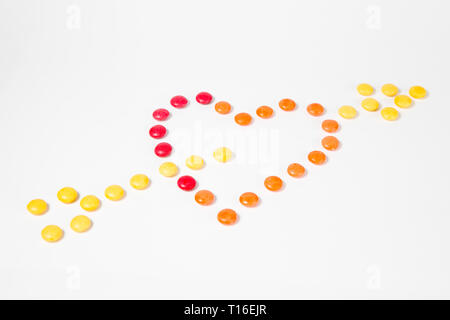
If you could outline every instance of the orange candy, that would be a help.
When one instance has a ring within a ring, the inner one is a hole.
[[[247,193],[243,193],[240,197],[239,200],[241,204],[247,207],[254,207],[258,204],[259,200],[259,198],[255,193],[249,192],[245,192]]]
[[[325,111],[323,106],[321,104],[315,103],[313,103],[309,105],[308,104],[307,109],[308,113],[312,115],[313,116],[321,116],[324,112]]]
[[[235,211],[231,209],[222,209],[218,214],[217,218],[219,222],[225,225],[232,225],[236,223],[238,218],[238,217]]]
[[[316,165],[321,165],[325,163],[327,159],[326,155],[323,152],[319,151],[313,151],[309,153],[308,157],[309,161]]]
[[[215,198],[214,194],[211,192],[207,190],[199,190],[195,195],[195,201],[199,204],[205,206],[211,205],[214,202]]]
[[[283,182],[279,177],[275,176],[270,176],[265,179],[264,184],[267,189],[271,191],[279,191],[282,187],[283,186]]]
[[[322,146],[326,149],[330,151],[334,151],[338,149],[339,145],[339,141],[336,137],[332,136],[327,136],[322,139]]]
[[[287,111],[291,111],[295,109],[296,105],[295,101],[294,101],[291,99],[283,99],[279,101],[279,106],[282,110]]]
[[[219,101],[221,102],[216,103],[215,108],[216,112],[220,113],[221,114],[228,114],[231,110],[231,105],[227,102],[223,101]]]
[[[339,127],[339,125],[337,121],[333,120],[325,120],[322,122],[322,126],[323,130],[329,133],[334,133],[338,131]]]
[[[235,122],[240,125],[243,126],[249,125],[251,123],[252,119],[251,115],[247,113],[240,113],[235,116]]]
[[[289,165],[287,171],[290,176],[297,178],[303,177],[306,171],[305,168],[301,165],[297,163],[293,163]]]
[[[261,106],[256,110],[256,114],[260,117],[264,119],[266,119],[272,117],[273,113],[273,109],[271,107],[267,106]]]

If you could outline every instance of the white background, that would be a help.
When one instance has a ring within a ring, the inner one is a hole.
[[[450,298],[450,207],[449,44],[449,1],[390,0],[302,1],[91,1],[26,1],[0,0],[0,298],[256,298],[284,299],[315,298]],[[218,199],[212,207],[201,207],[193,201],[194,193],[178,190],[175,179],[162,178],[156,170],[162,161],[153,155],[154,142],[148,135],[154,108],[169,107],[173,117],[166,123],[174,150],[171,160],[178,164],[182,174],[194,174],[201,188],[211,189]],[[383,106],[393,106],[393,99],[384,98],[379,90],[383,83],[396,83],[404,94],[414,84],[424,85],[430,96],[401,113],[401,118],[393,124],[359,107],[361,99],[354,88],[361,82],[372,83]],[[95,225],[87,234],[76,234],[68,227],[72,217],[83,213],[78,204],[64,205],[56,199],[57,190],[66,185],[75,187],[81,195],[95,194],[102,198],[101,210],[88,214]],[[250,128],[237,128],[232,115],[224,116],[194,102],[197,91],[210,91],[217,101],[228,100],[233,106],[233,112],[252,112],[263,103],[276,108],[274,120],[257,119]],[[343,127],[337,134],[343,145],[337,152],[327,152],[330,161],[322,167],[313,167],[306,161],[307,152],[320,147],[320,122],[325,118],[337,118]],[[40,230],[47,224],[58,224],[66,233],[60,243],[48,244],[40,238]],[[227,228],[216,221],[216,212],[229,206],[240,214],[239,224]],[[127,197],[116,204],[104,199],[103,192],[109,184],[121,184],[127,189]],[[147,173],[153,182],[147,191],[135,191],[127,185],[132,173]],[[213,161],[211,151],[226,143],[236,154],[232,162],[224,165]],[[275,194],[264,189],[263,180],[269,174],[278,174],[287,182],[283,191]],[[25,206],[33,198],[44,198],[51,208],[44,216],[31,216]],[[260,207],[250,209],[240,206],[238,196],[245,191],[257,192],[262,200]],[[204,156],[207,166],[198,173],[184,167],[184,159],[193,152]],[[295,161],[305,164],[309,174],[298,181],[286,175],[285,166]],[[338,119],[337,109],[346,103],[357,107],[360,115],[352,121]],[[321,119],[313,119],[304,109],[310,102],[321,102],[328,111]],[[300,107],[289,115],[277,107],[278,99],[292,97]],[[192,102],[186,109],[176,110],[167,103],[176,94],[183,94]]]

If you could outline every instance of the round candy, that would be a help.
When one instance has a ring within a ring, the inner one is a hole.
[[[279,106],[282,110],[287,111],[292,111],[296,108],[296,104],[294,100],[286,98],[279,101]]]
[[[48,242],[56,242],[60,240],[63,236],[63,230],[59,227],[55,225],[48,225],[41,231],[41,235],[44,240]]]
[[[384,94],[389,97],[393,97],[393,96],[397,95],[398,91],[399,91],[397,87],[395,85],[391,84],[386,84],[382,86],[381,90],[383,93]]]
[[[183,96],[179,95],[174,97],[170,100],[170,103],[173,107],[178,108],[183,108],[187,106],[188,102],[188,100]]]
[[[309,153],[308,158],[310,162],[316,165],[321,165],[325,163],[327,159],[326,155],[323,152],[319,151],[313,151]]]
[[[153,117],[155,120],[162,121],[166,120],[170,115],[170,113],[167,109],[161,108],[160,109],[156,109],[153,113]]]
[[[160,139],[164,137],[165,136],[167,131],[165,127],[161,125],[156,125],[152,127],[151,128],[149,131],[150,136],[156,139]]]
[[[192,176],[186,175],[187,176],[182,176],[178,179],[177,184],[179,187],[181,189],[185,191],[190,191],[194,189],[196,185],[196,181]]]
[[[390,107],[386,107],[381,110],[381,114],[384,119],[389,121],[393,121],[397,119],[399,116],[399,112],[394,108]]]
[[[79,215],[75,217],[72,220],[70,225],[72,230],[76,232],[81,233],[86,231],[90,229],[92,224],[90,219],[87,216],[83,215]]]
[[[339,127],[339,125],[337,121],[333,120],[325,120],[322,122],[322,126],[323,130],[329,133],[334,133],[338,131]]]
[[[105,189],[105,197],[113,201],[117,201],[121,200],[124,197],[125,193],[124,189],[121,186],[117,185],[111,185]]]
[[[236,223],[238,219],[238,217],[235,211],[231,209],[222,209],[218,214],[217,218],[219,222],[225,225],[232,225]]]
[[[144,174],[135,174],[130,180],[130,184],[134,189],[138,190],[142,190],[146,189],[149,185],[150,183],[150,179]]]
[[[307,112],[313,116],[321,116],[324,112],[325,111],[323,106],[321,104],[315,103],[313,103],[307,106]]]
[[[59,190],[57,194],[57,198],[62,202],[66,204],[68,204],[72,203],[76,201],[78,197],[78,194],[76,190],[70,187],[65,187],[60,190]]]
[[[326,136],[328,137],[324,137],[321,142],[322,142],[322,146],[326,149],[330,151],[334,151],[338,149],[339,145],[339,141],[336,137],[332,136]]]
[[[254,207],[258,205],[259,201],[259,197],[254,193],[250,192],[245,192],[247,193],[243,193],[240,197],[239,200],[241,204],[247,207]]]
[[[240,114],[236,114],[235,118],[235,122],[240,125],[243,126],[249,125],[251,123],[252,119],[251,115],[247,113],[238,113]]]
[[[165,162],[164,164],[163,162],[159,168],[159,170],[160,174],[166,177],[172,177],[178,174],[178,168],[174,163],[170,162]]]
[[[373,94],[374,90],[374,89],[371,85],[364,83],[363,84],[359,84],[357,87],[357,91],[360,92],[358,93],[364,96],[369,96]]]
[[[283,182],[279,177],[275,176],[270,176],[265,179],[264,184],[267,189],[271,191],[279,191],[282,187],[283,186]]]
[[[287,171],[289,175],[295,178],[299,178],[304,176],[306,171],[304,167],[301,165],[297,163],[293,163],[289,165]]]
[[[210,93],[206,92],[199,92],[201,93],[197,94],[196,99],[197,102],[204,105],[210,104],[213,99],[212,95]]]
[[[215,108],[216,112],[218,112],[220,114],[226,114],[230,113],[231,109],[231,105],[227,102],[223,101],[219,101],[221,102],[216,103]]]
[[[398,107],[403,108],[409,108],[412,104],[412,100],[409,96],[405,95],[399,95],[395,97],[394,102]]]
[[[93,211],[97,210],[100,206],[100,201],[96,196],[92,195],[88,195],[88,196],[83,197],[80,202],[80,207],[87,211]]]
[[[409,92],[412,97],[416,99],[421,99],[426,97],[427,93],[426,89],[420,86],[415,86],[411,87]]]
[[[258,108],[257,107],[256,114],[261,118],[266,119],[271,118],[273,114],[273,110],[271,107],[267,106],[262,106]]]
[[[368,99],[364,99],[361,103],[361,105],[365,110],[373,112],[374,111],[378,110],[379,106],[379,102],[376,100],[372,98],[366,98]]]
[[[232,159],[232,155],[233,155],[231,150],[225,147],[222,147],[217,149],[213,152],[213,156],[217,161],[222,162],[224,163],[229,161]]]
[[[187,167],[194,170],[198,170],[204,167],[204,161],[202,157],[194,155],[193,155],[189,157],[188,157],[185,162]]]
[[[352,119],[356,117],[357,116],[357,112],[355,108],[351,106],[343,106],[338,110],[338,114],[345,119]]]
[[[48,208],[48,206],[46,202],[44,200],[40,199],[35,199],[31,201],[30,201],[27,206],[27,209],[31,214],[36,215],[41,215],[47,212]]]
[[[199,204],[205,206],[211,205],[214,202],[215,198],[214,194],[210,191],[206,190],[199,190],[195,195],[195,201]]]
[[[155,154],[159,157],[169,157],[172,151],[172,147],[169,143],[163,142],[157,145],[154,150]]]

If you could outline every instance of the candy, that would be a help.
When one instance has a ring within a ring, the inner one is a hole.
[[[234,210],[230,209],[222,209],[218,214],[217,218],[219,222],[225,225],[232,225],[236,223],[238,219],[237,213]]]
[[[166,120],[170,116],[170,112],[166,109],[162,108],[158,109],[156,109],[153,113],[153,117],[155,120],[162,121]]]
[[[198,170],[204,167],[204,161],[202,157],[194,155],[191,155],[191,156],[187,158],[185,163],[187,167],[194,170]]]
[[[178,174],[178,167],[172,162],[165,162],[164,164],[163,162],[159,168],[159,170],[160,174],[166,177],[172,177]]]
[[[257,107],[256,113],[260,118],[267,119],[271,117],[272,117],[273,113],[273,109],[271,107],[267,106],[262,106],[258,108]]]
[[[395,97],[394,102],[398,107],[403,108],[409,108],[412,104],[412,100],[409,96],[405,95],[399,95]]]
[[[70,226],[73,231],[80,233],[84,232],[90,229],[92,225],[92,223],[90,219],[87,216],[83,215],[78,215],[72,219]]]
[[[186,175],[187,176],[182,176],[178,179],[177,184],[179,187],[181,189],[185,191],[190,191],[194,189],[196,185],[196,181],[192,176]]]
[[[393,96],[397,95],[398,91],[399,91],[397,87],[395,85],[391,84],[386,84],[382,86],[381,90],[383,93],[384,94],[389,97],[393,97]]]
[[[304,167],[301,165],[297,163],[293,163],[288,166],[287,171],[289,175],[295,178],[299,178],[304,176],[306,171]]]
[[[417,99],[421,99],[426,97],[427,93],[426,89],[420,86],[413,86],[412,88],[411,86],[409,93],[413,98]]]
[[[169,143],[163,142],[157,145],[154,150],[155,154],[159,157],[169,157],[172,151],[172,147]]]
[[[279,191],[282,187],[283,186],[283,182],[279,177],[275,176],[270,176],[265,179],[264,184],[267,189],[271,191]]]
[[[379,106],[379,102],[376,100],[372,98],[366,98],[368,99],[364,99],[361,103],[361,105],[365,110],[373,112],[374,111],[378,110]]]
[[[80,202],[80,207],[87,211],[93,211],[97,210],[100,206],[100,201],[96,196],[92,195],[88,195],[88,196],[83,197]]]
[[[174,96],[170,101],[170,103],[173,107],[178,108],[183,108],[187,106],[188,102],[188,101],[184,96],[178,95],[179,96]]]
[[[321,165],[325,163],[327,159],[326,155],[323,152],[319,151],[313,151],[309,153],[308,158],[310,162],[316,165]]]
[[[286,98],[279,101],[279,106],[282,110],[287,111],[292,111],[296,108],[296,104],[294,100]]]
[[[138,190],[142,190],[146,189],[149,185],[150,183],[150,179],[144,174],[135,174],[130,180],[130,184],[134,189]]]
[[[56,242],[60,240],[63,236],[63,230],[59,227],[55,225],[48,225],[41,231],[41,235],[44,240],[48,242]]]
[[[30,201],[27,206],[27,209],[31,214],[36,215],[41,215],[47,212],[48,208],[48,206],[46,202],[44,200],[40,199],[35,199],[31,201]]]
[[[228,114],[231,110],[231,105],[229,103],[224,101],[219,101],[221,102],[216,103],[215,108],[216,112],[218,112],[220,114]]]
[[[152,127],[151,128],[149,131],[150,136],[156,139],[160,139],[164,137],[165,136],[167,131],[165,127],[161,125],[156,125]]]
[[[357,87],[357,91],[360,92],[358,93],[364,96],[369,96],[373,94],[374,90],[374,89],[371,85],[364,83],[363,84],[359,84]]]
[[[121,200],[124,197],[125,193],[124,189],[121,186],[117,185],[111,185],[105,189],[105,197],[113,201],[117,201]]]
[[[231,160],[233,155],[231,150],[225,147],[223,147],[216,149],[213,153],[213,155],[214,159],[220,162],[224,162],[223,163],[227,162]]]
[[[338,114],[345,119],[352,119],[356,117],[357,116],[357,112],[355,108],[351,106],[343,106],[338,110]]]
[[[237,115],[236,113],[235,119],[234,117],[236,123],[242,126],[245,126],[250,124],[252,120],[252,116],[250,114],[246,113],[238,113]]]
[[[206,92],[199,92],[201,93],[197,94],[196,99],[197,102],[204,105],[210,104],[213,99],[212,95],[210,93]]]
[[[324,112],[325,111],[323,106],[321,104],[317,103],[313,103],[307,106],[307,111],[310,115],[315,116],[321,116]]]
[[[240,197],[239,200],[241,204],[247,207],[254,207],[258,205],[259,201],[259,197],[254,193],[250,192],[245,192],[247,193],[243,193]]]
[[[381,114],[384,119],[389,121],[393,121],[397,119],[399,116],[399,112],[394,108],[390,107],[386,107],[381,110]]]
[[[215,198],[214,194],[210,191],[206,190],[199,190],[195,195],[195,201],[199,204],[205,206],[211,205],[214,202]]]
[[[332,136],[326,136],[328,137],[324,137],[321,142],[323,147],[328,150],[330,151],[334,151],[338,149],[339,145],[339,141],[336,137]]]
[[[322,122],[322,126],[323,130],[329,133],[334,133],[338,131],[339,127],[339,125],[337,121],[333,120],[325,120]]]
[[[57,194],[57,198],[62,202],[66,204],[68,204],[72,203],[76,201],[78,197],[78,194],[76,190],[70,187],[65,187],[61,189],[60,189]]]

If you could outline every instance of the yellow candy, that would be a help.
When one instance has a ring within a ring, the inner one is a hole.
[[[360,84],[357,86],[357,90],[361,95],[365,96],[369,96],[373,94],[374,90],[374,89],[371,85],[363,83],[364,84]]]
[[[90,229],[92,224],[90,219],[87,216],[83,215],[79,215],[75,217],[72,220],[70,225],[72,230],[76,232],[81,233],[86,231]]]
[[[394,101],[397,106],[401,108],[409,108],[412,104],[412,100],[409,96],[403,95],[399,95],[395,97]]]
[[[72,203],[76,201],[78,197],[78,194],[76,190],[70,187],[63,187],[57,194],[57,198],[62,202],[66,204],[68,204]]]
[[[55,225],[48,225],[41,231],[41,235],[44,240],[48,242],[56,242],[60,240],[63,236],[63,230],[57,226]]]
[[[204,159],[199,156],[193,155],[189,157],[188,157],[185,162],[187,167],[194,170],[198,170],[202,168],[204,165]]]
[[[371,112],[378,110],[379,106],[379,102],[376,100],[372,98],[369,98],[365,99],[361,102],[361,106],[368,111],[372,111]]]
[[[394,108],[390,107],[386,107],[381,110],[381,114],[384,119],[389,121],[393,121],[397,119],[399,116],[399,112]]]
[[[166,162],[162,164],[161,165],[159,169],[160,174],[166,177],[172,177],[178,174],[178,168],[174,163],[170,162]]]
[[[398,92],[398,88],[395,85],[391,84],[387,84],[383,85],[381,90],[386,96],[391,97],[395,96]]]
[[[130,180],[130,184],[133,188],[138,190],[142,190],[147,188],[150,182],[149,178],[144,174],[135,174]]]
[[[82,208],[87,211],[94,211],[98,209],[100,205],[100,201],[96,196],[92,195],[88,195],[81,199],[80,204],[81,208]]]
[[[415,86],[411,87],[409,92],[412,97],[416,99],[421,99],[426,97],[427,93],[426,89],[420,86]]]
[[[340,116],[346,119],[351,119],[356,117],[357,113],[356,109],[354,107],[350,106],[341,106],[343,107],[339,108],[338,113]]]
[[[217,149],[213,152],[213,156],[217,161],[225,163],[226,162],[230,161],[232,157],[232,151],[229,149],[225,147],[222,147]]]
[[[27,209],[31,214],[36,215],[40,215],[44,214],[48,210],[48,206],[46,202],[43,200],[39,199],[35,199],[31,201],[30,201],[27,206]]]
[[[117,201],[121,200],[124,197],[125,193],[124,189],[121,186],[117,185],[111,185],[105,189],[105,197],[113,201]]]

